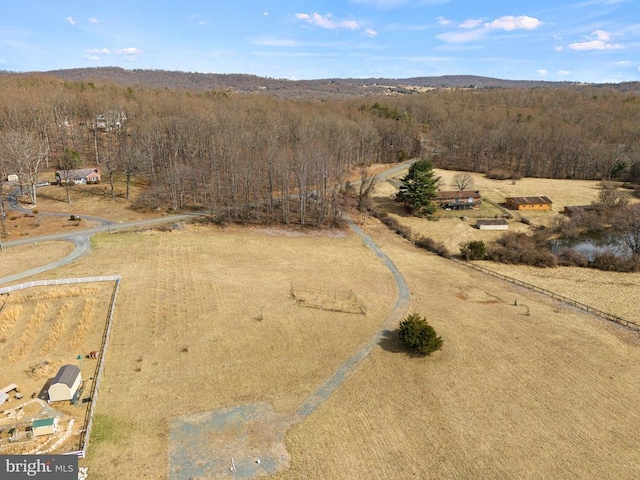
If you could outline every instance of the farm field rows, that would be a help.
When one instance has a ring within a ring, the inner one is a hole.
[[[47,401],[46,388],[47,380],[53,378],[60,367],[67,364],[79,366],[84,383],[83,397],[90,396],[98,360],[85,358],[88,352],[100,350],[105,329],[113,287],[113,282],[97,282],[99,283],[35,287],[0,295],[0,354],[0,382],[3,386],[16,383],[25,399],[18,400],[12,399],[2,405],[2,410],[12,410],[35,396]],[[64,422],[74,418],[75,425],[71,437],[60,447],[60,451],[76,451],[79,447],[80,433],[89,404],[70,405],[66,402],[51,404],[62,416]],[[4,416],[0,419],[0,427],[11,425],[12,421],[25,421],[31,416],[38,417],[38,408],[27,407],[21,412],[17,420]],[[5,443],[2,453],[24,453],[26,449],[34,448],[36,443],[12,447]]]

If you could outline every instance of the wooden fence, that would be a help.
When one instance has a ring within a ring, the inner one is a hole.
[[[597,316],[606,320],[614,322],[634,330],[640,331],[640,323],[628,320],[598,309],[565,296],[558,294],[554,292],[532,284],[504,275],[473,263],[451,258],[451,260],[460,264],[474,269],[481,272],[491,275],[500,279],[542,294],[550,297],[554,299],[570,305],[581,310]]]

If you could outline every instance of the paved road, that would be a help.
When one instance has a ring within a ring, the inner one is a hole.
[[[73,251],[67,256],[54,262],[7,277],[0,278],[0,285],[7,283],[13,282],[69,264],[77,260],[90,252],[90,238],[93,234],[109,231],[114,231],[177,222],[186,219],[203,215],[205,214],[180,214],[132,222],[122,223],[117,224],[107,220],[94,217],[83,216],[82,218],[99,222],[101,225],[93,228],[77,231],[70,233],[63,233],[40,236],[6,242],[2,243],[3,248],[7,248],[15,246],[50,241],[68,241],[73,243],[75,247]],[[69,216],[69,214],[59,214],[63,216]]]

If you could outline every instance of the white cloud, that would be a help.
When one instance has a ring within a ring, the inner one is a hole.
[[[126,47],[128,48],[118,49],[114,50],[113,53],[117,55],[136,55],[144,53],[141,49],[133,47]]]
[[[591,34],[594,36],[599,40],[604,41],[609,41],[611,37],[610,33],[607,32],[602,30],[596,30]]]
[[[481,26],[483,22],[481,19],[477,19],[479,20],[467,20],[458,25],[458,28],[466,29],[470,29],[477,28]]]
[[[557,73],[562,76],[567,76],[571,74],[571,71],[567,70],[559,70]]]
[[[453,21],[441,16],[440,16],[436,18],[436,19],[440,25],[445,26],[451,25],[453,22]]]
[[[632,62],[630,61],[619,61],[614,63],[616,64],[614,65],[621,66],[628,66],[632,65]]]
[[[90,23],[97,24],[98,22],[99,21],[95,18],[91,18],[89,19]]]
[[[364,34],[366,36],[373,37],[377,35],[379,33],[375,30],[370,28],[366,28],[368,29],[365,29]]]
[[[99,60],[105,55],[112,55],[110,54],[121,56],[128,61],[136,61],[138,55],[143,54],[143,52],[141,49],[133,47],[129,47],[127,48],[111,50],[107,48],[92,49],[88,50],[85,56],[86,59],[94,61]]]
[[[556,46],[555,49],[558,53],[559,52],[563,51],[563,47],[561,46]]]
[[[601,40],[592,40],[590,41],[573,43],[568,46],[570,49],[579,51],[602,50],[608,50],[619,49],[623,48],[620,44],[611,44]]]
[[[601,50],[606,50],[623,49],[622,45],[614,43],[608,43],[611,38],[611,33],[601,30],[596,30],[589,36],[597,38],[594,40],[589,40],[582,42],[577,42],[569,44],[569,48],[578,51]]]
[[[107,55],[111,53],[109,49],[105,48],[101,48],[103,49],[91,49],[87,51],[87,53],[96,55],[101,54],[105,54]]]
[[[342,29],[353,30],[359,30],[360,26],[356,21],[350,20],[336,21],[331,14],[323,15],[316,13],[307,14],[303,13],[296,13],[295,16],[298,20],[304,21],[312,25],[318,26],[322,28],[334,30]]]
[[[539,75],[544,76],[548,75],[548,71],[545,69],[539,69],[536,71]]]
[[[268,11],[264,11],[263,14],[263,16],[269,16],[269,12]]]
[[[76,22],[75,23],[74,19],[70,16],[66,17],[65,19],[70,25],[74,26]]]
[[[538,18],[527,16],[503,16],[491,22],[484,23],[484,27],[490,29],[500,29],[510,31],[518,29],[531,30],[536,29],[542,25],[542,23]]]

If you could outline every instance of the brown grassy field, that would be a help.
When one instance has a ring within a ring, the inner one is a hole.
[[[167,437],[169,421],[182,415],[260,401],[271,403],[277,413],[291,414],[315,388],[375,333],[393,303],[396,289],[390,274],[357,237],[339,232],[299,232],[294,230],[190,227],[185,231],[169,233],[149,232],[96,236],[92,256],[65,269],[69,275],[120,273],[123,277],[99,404],[96,427],[100,432],[88,454],[92,478],[118,478],[126,474],[142,478],[164,478],[168,469]],[[353,291],[367,307],[368,314],[332,312],[298,305],[290,295],[291,284],[297,291],[320,292],[331,298]],[[131,261],[131,251],[135,251],[136,261]]]
[[[363,225],[404,274],[411,291],[411,310],[425,314],[445,340],[443,350],[428,358],[407,357],[393,337],[386,338],[322,406],[288,431],[284,441],[291,456],[291,468],[275,476],[282,479],[426,478],[532,479],[635,478],[640,459],[637,449],[640,427],[640,390],[636,366],[640,360],[639,335],[413,247],[371,218]],[[169,431],[172,420],[190,414],[264,401],[278,414],[291,415],[309,395],[376,332],[395,300],[395,285],[389,272],[354,233],[267,228],[189,226],[184,231],[125,233],[95,236],[90,256],[46,276],[123,275],[89,456],[81,463],[90,467],[91,478],[167,478],[169,465]],[[619,293],[627,307],[634,308],[626,296],[636,287],[637,275],[585,278],[583,283],[597,283],[597,288],[580,294],[566,269],[542,270],[548,278],[515,266],[511,276],[521,275],[566,291],[558,292],[592,305]],[[452,243],[474,229],[457,218],[434,222],[418,221],[413,227],[432,237],[434,226],[443,230],[440,239]],[[301,307],[290,295],[291,286],[308,303],[333,306],[354,294],[361,298],[369,315]],[[583,203],[593,192],[578,185],[569,203]],[[546,191],[509,193],[509,195],[555,195]],[[380,185],[377,196],[384,200],[386,184]],[[74,315],[80,331],[82,310]],[[539,214],[542,220],[554,214]]]
[[[10,276],[42,265],[64,257],[73,251],[73,244],[70,242],[39,242],[34,244],[23,245],[7,248],[0,252],[0,277]]]
[[[398,351],[397,339],[383,342],[341,388],[311,416],[291,429],[285,439],[293,463],[290,470],[275,476],[282,479],[309,478],[356,479],[417,478],[426,479],[535,479],[634,478],[638,475],[640,414],[635,407],[640,400],[636,366],[640,360],[639,335],[564,307],[419,250],[377,225],[369,230],[394,260],[407,279],[412,295],[412,310],[425,314],[444,340],[443,350],[425,358],[412,358]]]
[[[384,342],[317,412],[290,430],[285,439],[292,459],[291,469],[278,475],[282,478],[582,478],[632,478],[640,420],[638,413],[627,407],[640,402],[640,388],[633,373],[640,356],[638,336],[419,250],[370,220],[367,227],[407,278],[412,294],[412,309],[426,314],[445,341],[444,350],[426,359],[407,357],[392,339]],[[115,478],[127,472],[141,478],[164,478],[167,474],[167,438],[169,421],[184,414],[264,401],[273,405],[276,412],[289,413],[377,330],[394,298],[395,288],[389,274],[354,235],[298,235],[296,231],[190,227],[186,231],[169,233],[149,232],[98,236],[91,257],[65,268],[66,275],[122,273],[123,280],[96,418],[96,434],[86,461],[93,478]],[[342,314],[297,306],[288,294],[292,283],[309,291],[354,290],[368,306],[370,315]],[[136,251],[137,262],[131,262],[130,251]]]

